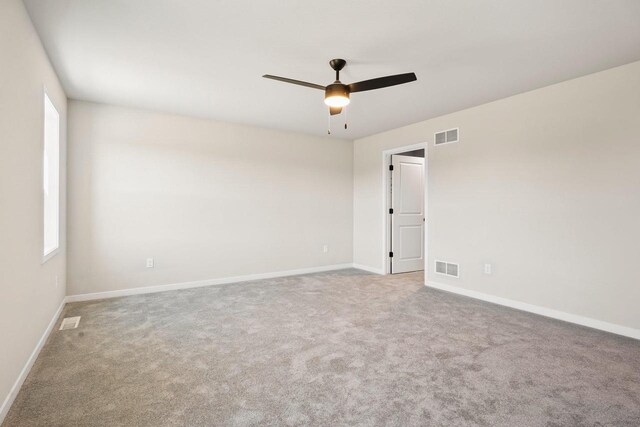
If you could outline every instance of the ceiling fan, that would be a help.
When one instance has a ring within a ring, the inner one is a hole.
[[[349,84],[343,84],[339,79],[339,74],[346,64],[345,59],[334,59],[329,62],[331,67],[336,73],[336,80],[331,84],[326,86],[272,75],[264,75],[262,77],[303,86],[325,91],[325,97],[324,102],[329,107],[331,115],[341,114],[343,108],[350,103],[350,94],[352,93],[384,88],[401,84],[412,82],[417,80],[415,73],[408,73],[376,78]]]

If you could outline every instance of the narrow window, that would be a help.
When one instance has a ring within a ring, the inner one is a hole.
[[[55,107],[45,92],[44,97],[44,141],[43,174],[44,214],[44,239],[43,255],[45,260],[54,255],[59,246],[59,145],[60,137],[59,114]]]

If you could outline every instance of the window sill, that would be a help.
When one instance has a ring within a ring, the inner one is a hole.
[[[49,260],[59,253],[60,248],[58,247],[47,254],[43,256],[41,264],[44,264]]]

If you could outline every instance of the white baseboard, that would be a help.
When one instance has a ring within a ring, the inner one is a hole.
[[[347,263],[299,269],[293,270],[274,272],[222,278],[170,284],[142,287],[102,292],[72,295],[66,297],[66,302],[76,302],[119,297],[168,291],[234,283],[256,280],[267,279],[297,275],[353,268],[353,264]]]
[[[50,322],[24,366],[13,386],[0,407],[0,425],[2,424],[14,401],[18,394],[20,389],[27,377],[41,350],[50,334],[57,322],[58,318],[62,312],[67,300],[64,298]]]
[[[384,275],[386,273],[381,269],[375,268],[362,265],[353,263],[355,264],[352,265],[353,268],[362,270],[376,274],[380,275]]]
[[[620,325],[610,323],[591,318],[560,311],[492,295],[470,290],[450,285],[427,281],[424,286],[449,292],[504,306],[572,323],[640,340],[640,330]]]

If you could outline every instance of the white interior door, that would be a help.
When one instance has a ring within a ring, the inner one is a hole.
[[[424,210],[424,158],[399,155],[391,155],[391,162],[393,166],[391,186],[392,213],[391,218],[391,273],[397,273],[424,270],[424,223],[425,219]]]

